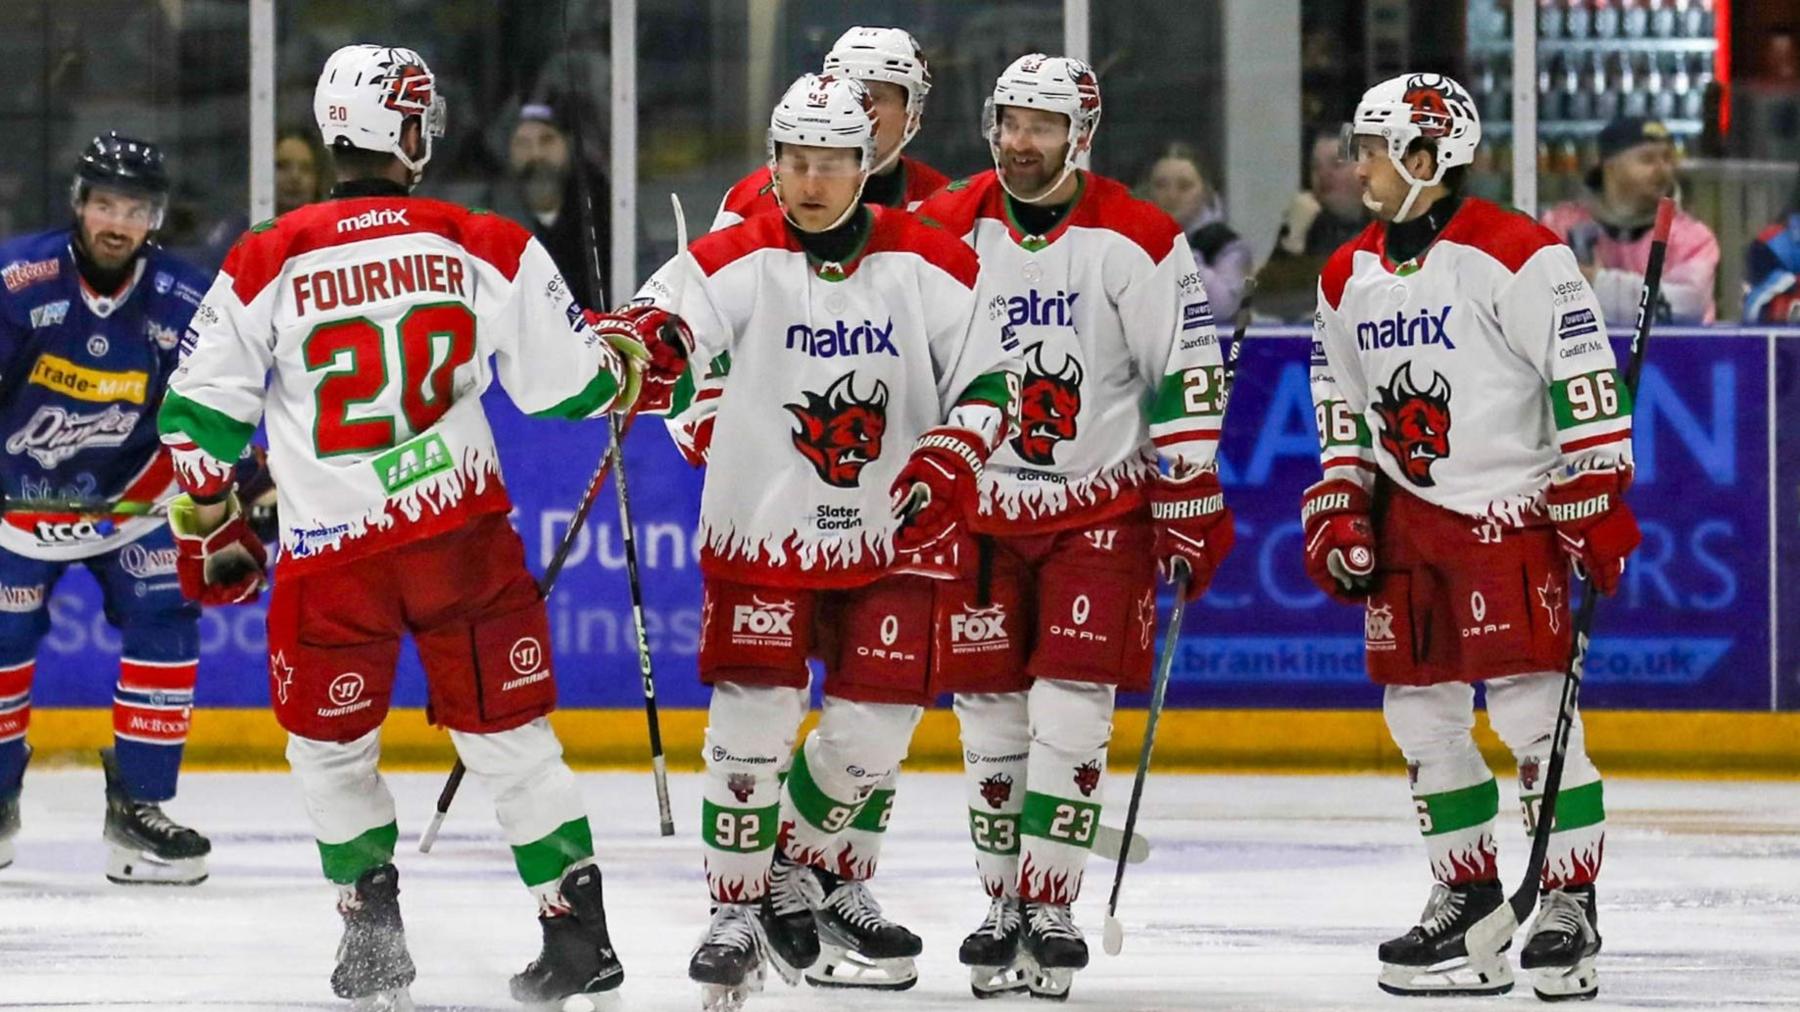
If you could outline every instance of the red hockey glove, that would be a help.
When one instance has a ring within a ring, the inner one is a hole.
[[[1360,603],[1372,591],[1375,566],[1375,541],[1369,517],[1370,503],[1368,493],[1355,483],[1342,479],[1317,482],[1304,493],[1302,509],[1307,574],[1311,580],[1327,594],[1344,603]]]
[[[184,596],[203,605],[224,605],[250,602],[258,596],[265,582],[266,554],[262,543],[250,529],[234,495],[226,500],[227,512],[224,520],[209,532],[201,533],[194,500],[183,494],[172,501],[169,508],[170,525],[177,547],[177,577]]]
[[[628,400],[626,404],[648,414],[666,414],[672,405],[676,385],[686,371],[688,358],[695,345],[690,327],[678,316],[652,304],[632,304],[608,315],[586,310],[587,323],[602,337],[629,359],[635,359],[641,372],[641,387],[633,404]]]
[[[893,516],[902,520],[893,540],[896,555],[923,554],[954,538],[977,508],[978,478],[990,450],[971,430],[953,426],[938,426],[923,433],[890,489]]]
[[[1630,466],[1620,468],[1610,467],[1585,471],[1559,480],[1554,479],[1546,494],[1548,511],[1565,552],[1588,574],[1594,587],[1609,596],[1616,592],[1626,559],[1641,543],[1641,532],[1624,495],[1633,477]]]
[[[1230,551],[1235,541],[1235,526],[1232,512],[1225,506],[1223,493],[1215,470],[1205,469],[1184,478],[1160,477],[1148,487],[1154,530],[1154,552],[1160,572],[1167,578],[1174,578],[1176,560],[1185,562],[1189,571],[1185,600],[1192,602],[1204,594],[1218,566]]]

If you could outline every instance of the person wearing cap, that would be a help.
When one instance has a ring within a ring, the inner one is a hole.
[[[569,103],[526,102],[509,137],[506,175],[492,187],[486,202],[489,208],[525,226],[542,244],[569,285],[578,305],[594,307],[604,294],[591,291],[587,239],[580,208],[580,183],[572,167],[580,165],[590,185],[595,239],[604,249],[610,241],[609,182],[600,167],[574,149],[572,120],[580,108]],[[610,288],[608,257],[600,257],[602,288]]]
[[[1599,137],[1600,162],[1586,175],[1587,192],[1582,199],[1561,203],[1543,215],[1542,223],[1572,247],[1583,272],[1603,306],[1607,325],[1618,327],[1634,324],[1651,245],[1651,233],[1659,200],[1676,192],[1676,158],[1671,133],[1661,121],[1640,117],[1620,117],[1606,125]],[[1661,284],[1657,320],[1680,323],[1711,323],[1716,319],[1714,288],[1720,254],[1716,237],[1704,222],[1679,209],[1672,226]]]
[[[0,242],[0,426],[8,435],[0,469],[5,514],[0,526],[0,868],[12,863],[12,838],[20,828],[18,799],[29,752],[26,737],[37,648],[51,626],[50,597],[71,564],[87,567],[101,587],[105,618],[121,643],[118,679],[113,692],[114,746],[105,751],[107,875],[114,882],[193,885],[207,878],[208,839],[164,815],[160,806],[175,796],[197,676],[200,609],[183,598],[174,578],[177,549],[168,528],[150,508],[176,492],[173,467],[157,438],[155,417],[181,356],[180,345],[208,285],[208,278],[155,243],[167,204],[171,180],[157,144],[108,132],[95,138],[80,156],[70,191],[71,226]]]

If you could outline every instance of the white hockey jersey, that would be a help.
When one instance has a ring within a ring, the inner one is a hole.
[[[1517,525],[1542,520],[1543,492],[1554,469],[1566,465],[1576,469],[1631,460],[1631,398],[1616,370],[1601,307],[1567,246],[1530,218],[1478,198],[1465,198],[1434,242],[1416,259],[1397,266],[1385,256],[1386,227],[1377,222],[1332,255],[1320,277],[1311,378],[1326,478],[1350,479],[1372,490],[1377,472],[1408,492],[1457,513]]]
[[[995,533],[1030,533],[1087,524],[1143,506],[1142,483],[1157,472],[1159,455],[1173,466],[1210,466],[1216,454],[1220,428],[1222,360],[1210,304],[1186,238],[1172,218],[1112,180],[1083,171],[1073,205],[1049,235],[1028,235],[1014,221],[996,174],[992,170],[951,184],[923,204],[918,213],[963,237],[979,254],[986,285],[995,291],[983,305],[982,320],[1021,346],[1025,366],[1019,432],[995,453],[984,473],[982,529]]]
[[[497,356],[499,379],[523,411],[542,416],[583,419],[609,411],[624,367],[618,355],[588,327],[548,254],[523,228],[503,218],[441,202],[396,195],[332,199],[302,208],[245,235],[230,253],[186,335],[191,347],[174,377],[159,422],[165,444],[196,443],[202,455],[176,467],[214,469],[236,460],[267,408],[270,464],[277,483],[285,565],[298,570],[345,561],[461,525],[471,516],[511,509],[480,397],[492,380]]]
[[[889,488],[920,434],[959,413],[986,413],[989,445],[1000,437],[1018,389],[1016,345],[1003,348],[999,331],[976,312],[978,260],[956,237],[905,212],[870,206],[871,224],[864,244],[841,263],[822,263],[805,252],[780,214],[765,214],[700,238],[647,281],[637,296],[682,316],[695,332],[698,357],[728,371],[705,403],[678,397],[674,412],[717,411],[701,505],[702,570],[712,577],[754,584],[818,588],[855,586],[873,580],[892,562]]]

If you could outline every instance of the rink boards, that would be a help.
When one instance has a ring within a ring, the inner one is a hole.
[[[1795,771],[1800,704],[1800,343],[1800,331],[1664,328],[1655,335],[1637,401],[1635,507],[1646,537],[1619,597],[1602,606],[1584,692],[1596,750],[1669,766]],[[1207,597],[1188,611],[1158,753],[1166,761],[1218,766],[1369,767],[1387,761],[1375,690],[1363,673],[1361,612],[1328,602],[1305,579],[1300,556],[1299,496],[1319,472],[1307,371],[1310,332],[1286,327],[1258,332],[1245,351],[1221,454],[1221,476],[1238,519],[1238,544]],[[564,721],[576,757],[597,762],[642,758],[644,730],[617,510],[609,485],[581,534],[550,606]],[[684,764],[696,754],[705,695],[693,672],[700,599],[694,526],[700,483],[652,420],[631,435],[626,456],[651,643],[672,763]],[[48,753],[105,739],[118,638],[105,624],[91,579],[77,572],[58,587],[34,693],[33,743]],[[197,758],[225,761],[278,758],[280,735],[267,715],[262,606],[209,612],[202,627],[203,654],[193,746]],[[495,390],[488,395],[520,530],[535,566],[549,559],[605,442],[604,425],[524,420]],[[398,713],[386,737],[391,749],[429,754],[439,738],[415,711]],[[954,722],[932,718],[922,729],[914,756],[955,760]],[[398,685],[397,707],[422,706],[422,679],[409,649]],[[1456,429],[1453,401],[1450,444],[1479,435]],[[1121,741],[1137,741],[1123,714]]]

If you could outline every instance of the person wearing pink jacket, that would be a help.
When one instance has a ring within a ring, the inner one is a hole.
[[[1675,151],[1669,130],[1659,120],[1624,116],[1609,123],[1599,136],[1600,162],[1589,171],[1585,198],[1556,205],[1543,215],[1542,223],[1569,244],[1604,310],[1607,324],[1617,327],[1633,325],[1651,245],[1651,230],[1658,200],[1675,191]],[[1716,318],[1714,291],[1720,252],[1716,238],[1708,225],[1684,211],[1678,211],[1671,230],[1656,319],[1679,323],[1713,323]]]

